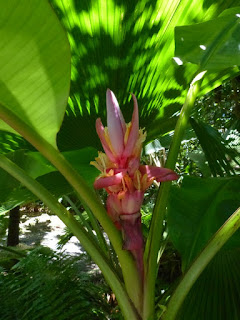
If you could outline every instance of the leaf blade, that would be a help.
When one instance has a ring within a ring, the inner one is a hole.
[[[0,2],[0,22],[1,26],[0,33],[0,49],[1,53],[0,66],[0,101],[26,123],[53,145],[56,146],[56,135],[60,127],[64,114],[68,96],[69,88],[70,66],[70,52],[68,42],[65,34],[62,28],[50,6],[46,0],[38,2],[32,0],[28,1],[24,0],[20,2],[14,0],[8,3]],[[0,129],[13,131],[0,121]]]

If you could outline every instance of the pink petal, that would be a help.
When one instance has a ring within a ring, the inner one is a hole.
[[[106,93],[107,109],[107,124],[109,135],[110,140],[113,148],[117,156],[121,156],[123,152],[124,148],[124,136],[126,129],[126,127],[125,122],[120,109],[119,106],[118,102],[113,92],[109,89],[108,88]]]
[[[108,208],[110,212],[111,211],[118,215],[118,216],[122,213],[122,209],[121,202],[119,199],[117,194],[112,194],[114,193],[110,194],[109,193],[107,200],[107,210]]]
[[[121,212],[121,203],[116,194],[110,194],[107,199],[106,208],[107,206],[107,211],[112,220],[115,224],[115,226],[119,229],[121,229],[120,219],[119,216]]]
[[[167,181],[176,180],[178,179],[178,175],[173,171],[170,169],[152,166],[146,165],[143,165],[139,166],[139,171],[143,174],[147,173],[148,179],[152,179],[153,178],[159,182]]]
[[[117,109],[117,110],[119,114],[119,119],[120,119],[124,135],[126,130],[126,125],[125,120],[123,116],[117,100],[113,92],[109,89],[106,90],[109,91],[112,97],[114,102],[118,108]]]
[[[103,125],[100,118],[99,117],[96,121],[96,130],[102,144],[104,150],[106,154],[110,160],[110,161],[115,162],[115,158],[111,151],[105,138],[104,126]]]
[[[125,214],[133,214],[139,212],[141,207],[144,195],[144,193],[140,191],[137,190],[132,193],[127,192],[122,200],[122,212]]]
[[[104,177],[97,178],[94,183],[94,188],[97,189],[105,188],[116,185],[120,184],[122,182],[123,174],[124,173],[120,172],[112,176]]]
[[[123,157],[127,157],[131,156],[134,148],[139,136],[139,122],[138,107],[137,100],[134,94],[132,94],[132,95],[134,102],[134,109],[131,122],[131,128],[128,139],[127,143],[124,150]]]

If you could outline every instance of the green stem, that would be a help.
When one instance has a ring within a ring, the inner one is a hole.
[[[63,197],[71,206],[71,207],[74,211],[79,217],[81,221],[83,226],[87,229],[89,234],[95,242],[96,240],[96,238],[93,232],[91,227],[76,206],[67,195],[64,195]]]
[[[40,199],[55,213],[74,234],[79,240],[86,250],[91,256],[93,260],[97,263],[108,283],[109,283],[116,294],[119,304],[126,319],[130,316],[130,319],[138,320],[139,317],[127,293],[123,284],[118,277],[114,270],[108,262],[105,255],[102,251],[91,238],[79,222],[76,221],[72,214],[67,211],[65,207],[64,207],[39,183],[28,175],[21,168],[4,156],[0,154],[0,166],[11,175],[18,180]]]
[[[100,223],[107,234],[118,256],[120,262],[127,291],[137,310],[141,310],[142,306],[142,302],[141,281],[132,255],[127,251],[122,249],[122,237],[119,231],[118,232],[111,220],[108,216],[105,209],[93,191],[79,174],[63,156],[63,155],[37,133],[31,126],[26,123],[8,108],[7,108],[0,103],[0,117],[4,121],[27,140],[51,162],[74,188],[82,201],[88,206]]]
[[[66,200],[71,206],[74,211],[79,217],[81,219],[82,223],[88,231],[89,234],[94,241],[98,241],[97,242],[107,257],[110,257],[110,253],[108,250],[107,244],[101,231],[97,221],[90,210],[87,206],[88,205],[84,204],[84,207],[91,223],[92,227],[90,225],[83,216],[83,214],[79,211],[77,207],[66,194],[64,197]],[[93,229],[96,233],[96,236],[93,232]]]
[[[165,215],[169,191],[171,186],[171,182],[164,182],[160,187],[153,212],[153,215],[150,230],[146,245],[144,256],[145,269],[144,292],[143,319],[150,320],[154,318],[154,308],[155,286],[158,265],[157,258],[161,242],[163,229],[163,222]],[[188,123],[189,118],[196,98],[200,88],[203,76],[206,72],[202,72],[195,77],[191,84],[184,104],[181,111],[175,130],[166,165],[167,168],[174,169],[183,135]]]
[[[85,209],[89,218],[90,222],[92,226],[92,227],[96,233],[96,236],[98,240],[100,246],[105,253],[109,256],[110,254],[109,249],[107,245],[106,241],[102,232],[100,228],[100,226],[98,222],[93,214],[87,205],[84,204]]]
[[[116,273],[117,271],[119,275],[122,274],[121,268],[117,257],[116,253],[113,248],[111,242],[109,242],[109,250],[111,259],[116,271]]]
[[[199,276],[214,256],[222,247],[227,241],[240,227],[240,208],[238,208],[228,219],[223,225],[215,234],[211,239],[208,244],[203,250],[193,263],[189,269],[186,273],[178,286],[172,296],[167,307],[167,310],[163,318],[165,320],[172,320],[176,319],[177,314],[185,298],[193,285]]]

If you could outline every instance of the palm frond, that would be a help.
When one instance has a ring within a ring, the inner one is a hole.
[[[93,271],[86,256],[76,257],[68,257],[53,253],[49,248],[37,248],[30,253],[17,264],[13,267],[11,271],[5,271],[0,273],[0,296],[1,300],[0,319],[11,320],[17,319],[26,320],[51,320],[56,319],[60,320],[73,319],[100,319],[105,320],[110,314],[112,307],[107,301],[107,297],[106,293],[110,292],[99,273]],[[114,312],[111,319],[120,319]]]

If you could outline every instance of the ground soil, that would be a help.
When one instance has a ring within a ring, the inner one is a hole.
[[[61,235],[65,234],[65,229],[66,227],[63,223],[57,216],[50,214],[42,212],[28,212],[22,211],[20,222],[20,245],[33,246],[39,245],[46,246],[56,251],[63,251],[67,253],[65,254],[77,255],[83,252],[83,250],[79,242],[76,237],[72,237],[60,250],[58,243]]]

